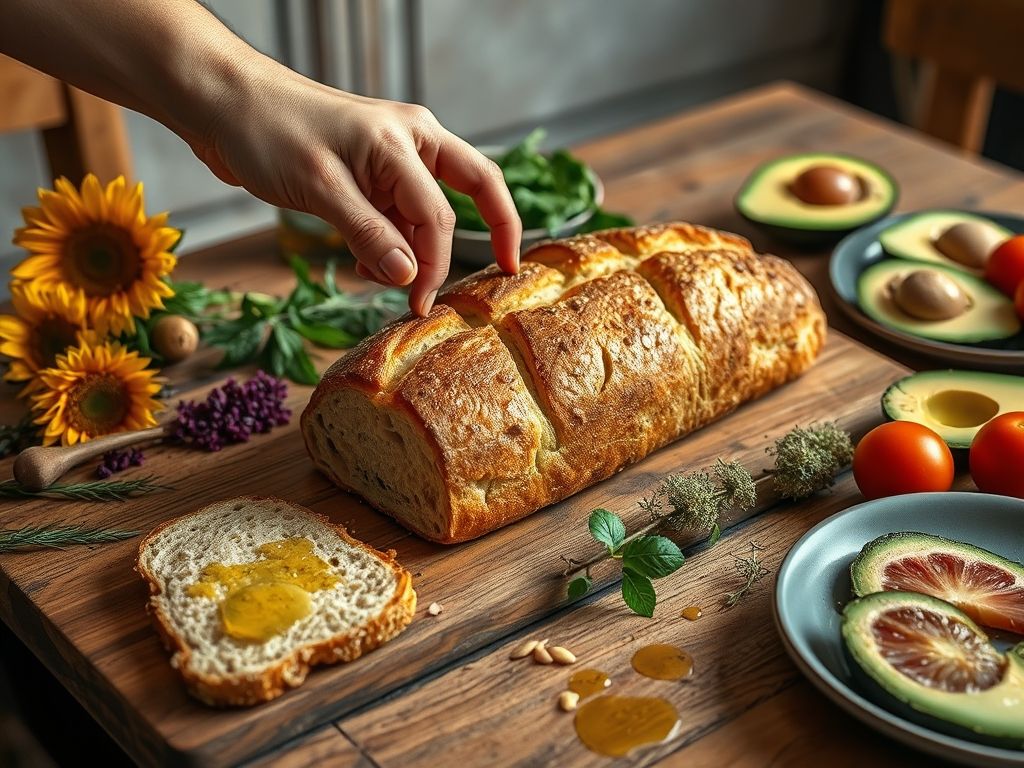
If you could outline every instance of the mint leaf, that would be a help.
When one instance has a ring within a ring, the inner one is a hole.
[[[656,596],[653,585],[650,579],[627,568],[623,568],[622,591],[623,598],[628,607],[639,615],[652,618],[656,603]]]
[[[568,599],[573,600],[583,597],[590,589],[592,585],[591,579],[584,575],[572,580],[568,586]]]
[[[684,561],[684,557],[676,544],[664,536],[644,536],[627,542],[622,552],[624,569],[629,569],[648,578],[660,578],[666,576],[681,567]]]
[[[626,534],[625,526],[617,515],[605,509],[595,509],[589,517],[588,526],[594,539],[608,546],[609,553],[614,554],[625,538]]]
[[[721,536],[721,530],[720,525],[716,522],[713,526],[708,541],[708,547],[712,546],[717,543]]]

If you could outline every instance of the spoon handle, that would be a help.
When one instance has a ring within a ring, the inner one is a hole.
[[[144,430],[112,434],[72,446],[29,447],[18,454],[13,467],[14,477],[21,486],[30,491],[40,491],[54,484],[69,470],[91,459],[97,458],[108,451],[160,439],[166,434],[165,426],[156,426]]]

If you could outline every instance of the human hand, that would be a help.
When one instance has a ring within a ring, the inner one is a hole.
[[[435,178],[472,197],[491,231],[491,240],[497,263],[505,272],[517,272],[522,225],[500,169],[466,142],[444,129],[425,107],[360,97],[319,84],[279,65],[270,65],[244,79],[239,89],[221,100],[203,130],[186,135],[194,151],[222,181],[241,186],[270,204],[312,213],[337,227],[357,260],[357,274],[387,285],[410,285],[410,307],[420,315],[428,314],[438,290],[448,273],[455,217]]]

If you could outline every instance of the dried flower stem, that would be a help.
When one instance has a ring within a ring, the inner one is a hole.
[[[119,541],[137,536],[139,532],[116,529],[107,529],[87,528],[80,526],[32,526],[19,529],[0,531],[0,552],[6,552],[22,548],[33,547],[61,548],[76,544],[95,544]]]
[[[746,557],[735,556],[735,568],[744,580],[744,584],[737,590],[726,595],[724,606],[728,608],[734,607],[751,589],[755,584],[770,573],[763,565],[758,554],[766,549],[754,541],[750,545],[750,555]]]
[[[53,485],[38,491],[30,491],[11,480],[0,482],[0,498],[57,498],[84,501],[123,501],[131,497],[161,491],[174,490],[173,487],[156,483],[153,476],[113,481],[97,481],[60,485]]]

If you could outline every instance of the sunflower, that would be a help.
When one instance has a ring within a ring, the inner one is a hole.
[[[62,285],[54,291],[42,293],[19,281],[10,283],[11,300],[17,315],[0,315],[0,354],[11,359],[9,369],[3,378],[10,382],[29,382],[19,395],[26,396],[39,387],[36,373],[41,369],[54,365],[57,355],[66,349],[91,339],[92,335],[82,330],[85,310],[84,300],[73,302]]]
[[[49,445],[60,440],[63,445],[73,445],[105,434],[146,428],[156,424],[153,413],[161,407],[152,397],[161,387],[154,378],[157,372],[146,368],[151,361],[115,342],[108,341],[97,345],[84,344],[57,355],[55,365],[41,370],[38,374],[42,389],[32,395],[32,408],[38,415],[34,423],[45,426],[44,445]]]
[[[56,294],[57,288],[62,287],[69,304],[84,306],[86,325],[102,335],[132,332],[134,325],[133,317],[148,318],[151,310],[163,308],[162,298],[173,295],[173,290],[162,278],[170,274],[177,260],[169,251],[179,239],[180,231],[166,226],[167,213],[146,218],[143,206],[143,188],[141,182],[130,188],[121,176],[103,188],[95,176],[90,173],[84,180],[80,191],[65,178],[56,179],[54,191],[39,189],[38,194],[40,206],[23,208],[24,227],[17,229],[13,243],[29,251],[29,257],[11,271],[15,279],[26,281],[41,292]]]

